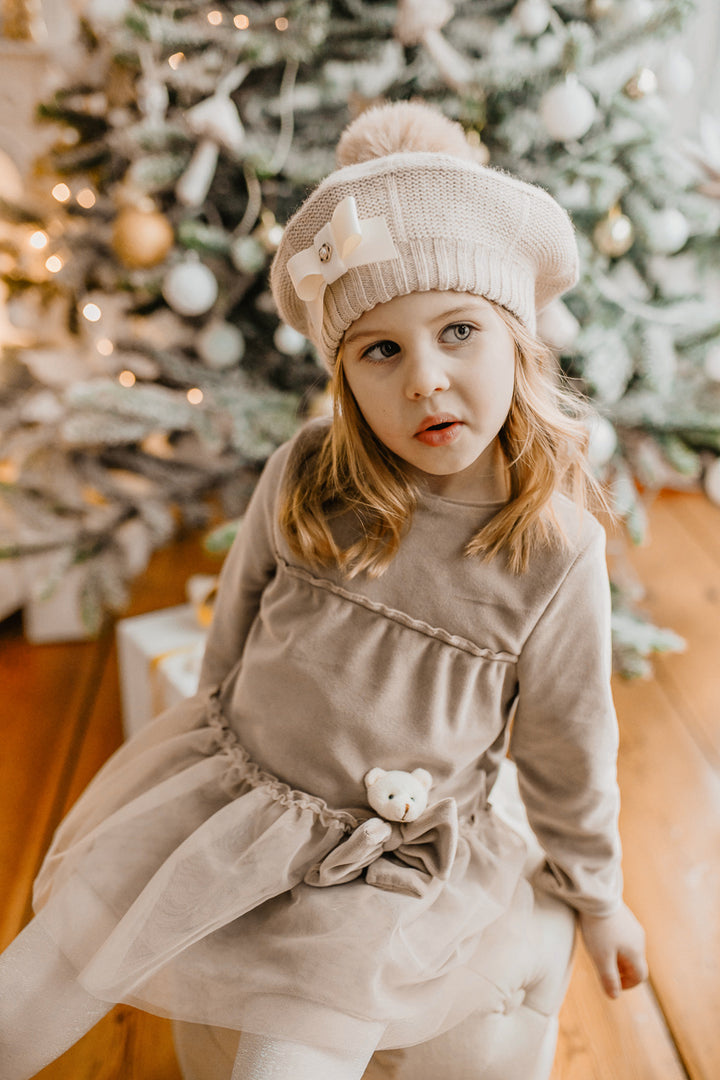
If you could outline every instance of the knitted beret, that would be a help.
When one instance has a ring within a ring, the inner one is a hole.
[[[346,329],[363,313],[392,298],[418,291],[449,290],[483,296],[510,310],[534,333],[537,312],[577,281],[578,256],[572,224],[562,207],[544,190],[474,161],[461,127],[426,105],[403,103],[370,109],[347,128],[337,148],[342,166],[323,180],[288,222],[271,270],[271,287],[282,319],[314,342],[327,366],[332,369]]]

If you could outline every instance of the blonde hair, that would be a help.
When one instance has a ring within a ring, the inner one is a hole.
[[[349,578],[362,571],[378,577],[390,565],[412,520],[420,493],[405,464],[376,437],[360,412],[345,377],[341,347],[332,377],[333,418],[321,439],[299,439],[281,500],[280,525],[292,552],[315,567],[338,565]],[[505,553],[511,572],[525,572],[539,547],[564,543],[564,533],[553,506],[553,495],[560,490],[574,500],[580,512],[588,503],[606,508],[600,487],[587,466],[588,425],[585,421],[590,411],[581,397],[564,384],[555,356],[508,311],[495,304],[515,343],[515,380],[510,410],[498,437],[508,481],[508,502],[469,541],[464,554],[489,559]],[[344,531],[332,525],[350,513],[356,520],[345,545],[336,535]]]

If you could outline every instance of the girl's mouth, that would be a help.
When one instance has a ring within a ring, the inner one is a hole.
[[[454,441],[459,435],[462,429],[462,422],[450,415],[443,416],[429,416],[423,422],[414,437],[419,441],[430,446],[439,446],[446,445]]]

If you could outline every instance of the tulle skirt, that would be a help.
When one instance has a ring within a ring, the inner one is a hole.
[[[332,1048],[398,1047],[424,1042],[491,1002],[497,992],[483,973],[491,954],[528,931],[533,892],[521,874],[527,849],[522,838],[487,807],[450,829],[453,807],[444,807],[422,837],[405,837],[408,856],[403,864],[401,847],[388,857],[362,809],[336,809],[310,794],[289,787],[251,761],[221,713],[218,694],[201,694],[162,715],[112,757],[62,823],[35,884],[35,907],[42,924],[72,964],[85,991],[103,1000],[128,1003],[174,1019],[266,1034]],[[358,864],[346,875],[347,861],[338,856],[361,849]],[[383,857],[388,874],[380,874],[374,855]]]

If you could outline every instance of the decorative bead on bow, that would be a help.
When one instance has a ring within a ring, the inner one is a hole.
[[[322,325],[323,305],[325,289],[353,267],[399,258],[399,254],[383,215],[360,221],[355,196],[348,196],[336,206],[330,221],[317,233],[311,246],[296,254],[288,260],[287,269],[298,297],[305,302],[311,327],[315,336],[319,336]]]
[[[366,882],[379,888],[418,897],[425,894],[433,879],[447,880],[455,858],[458,840],[458,825],[457,806],[454,799],[448,797],[433,805],[414,821],[405,823],[393,823],[374,817],[363,822],[316,866],[310,869],[304,879],[307,884],[320,887],[344,883],[360,877],[364,869]],[[390,852],[394,858],[386,857]]]

